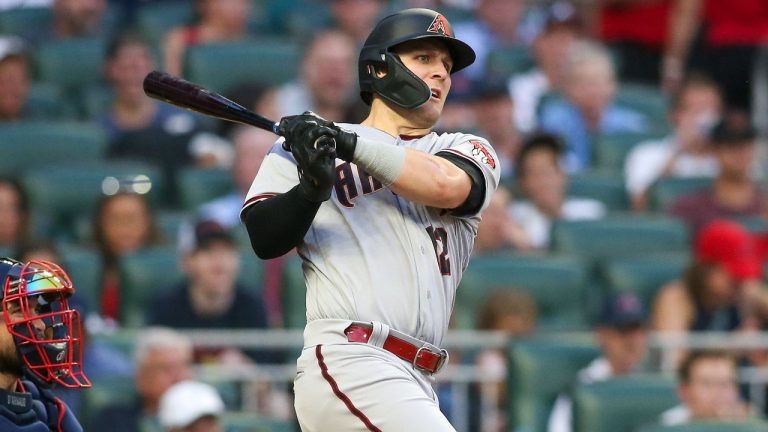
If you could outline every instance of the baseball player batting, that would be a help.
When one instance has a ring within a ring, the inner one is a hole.
[[[431,131],[438,120],[451,86],[451,74],[470,65],[476,59],[473,49],[455,37],[445,16],[429,9],[408,9],[380,20],[363,45],[358,63],[361,97],[372,109],[362,124],[334,124],[309,112],[280,119],[281,138],[271,149],[254,180],[241,213],[256,254],[265,259],[280,256],[297,247],[302,260],[307,292],[307,323],[295,381],[295,409],[303,431],[454,431],[439,409],[437,397],[430,384],[432,375],[438,373],[449,357],[441,345],[446,334],[457,287],[470,256],[480,218],[499,182],[499,167],[494,150],[484,138],[461,133],[437,134]]]

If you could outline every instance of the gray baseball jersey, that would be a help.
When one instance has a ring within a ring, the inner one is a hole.
[[[302,258],[307,290],[307,321],[331,318],[381,322],[410,335],[438,346],[442,344],[452,311],[456,289],[469,260],[480,218],[478,214],[460,217],[453,216],[447,211],[411,202],[398,196],[354,164],[337,159],[334,189],[331,199],[322,204],[298,251]],[[497,156],[488,142],[477,136],[459,133],[443,134],[431,133],[423,137],[410,139],[395,138],[377,129],[361,125],[340,124],[364,138],[411,148],[433,154],[445,152],[460,156],[480,167],[485,181],[485,196],[481,210],[485,208],[498,185],[500,171]],[[281,148],[282,138],[273,147],[265,159],[246,197],[244,209],[256,202],[287,191],[297,185],[299,181],[295,161],[290,153]]]

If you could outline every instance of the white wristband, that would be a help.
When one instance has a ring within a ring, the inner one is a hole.
[[[385,143],[364,138],[358,136],[353,159],[354,163],[361,167],[369,174],[380,181],[386,186],[390,186],[397,178],[403,170],[405,163],[405,148],[393,144]]]

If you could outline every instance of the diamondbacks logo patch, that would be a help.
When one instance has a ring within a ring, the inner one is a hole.
[[[471,153],[474,158],[487,165],[494,169],[496,168],[496,162],[492,155],[488,150],[482,143],[478,141],[473,140],[469,142],[474,146]]]
[[[453,37],[452,29],[446,18],[442,15],[438,14],[434,19],[427,30],[427,32],[436,33],[449,37]]]

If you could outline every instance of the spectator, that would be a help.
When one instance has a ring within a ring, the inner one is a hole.
[[[454,29],[455,33],[476,51],[476,62],[457,75],[459,84],[455,90],[462,94],[461,82],[462,78],[471,82],[481,82],[486,76],[486,65],[488,56],[493,50],[507,47],[527,45],[532,39],[525,34],[524,27],[520,25],[526,12],[525,2],[521,0],[478,0],[475,11],[477,19],[457,24]]]
[[[475,239],[473,255],[481,255],[498,252],[527,251],[532,248],[527,232],[513,219],[509,211],[511,196],[505,188],[498,188],[492,196],[490,204],[485,210]]]
[[[763,273],[761,261],[753,239],[741,226],[734,222],[722,220],[715,220],[702,227],[695,240],[692,260],[681,279],[669,283],[661,289],[654,302],[653,326],[655,330],[676,332],[693,331],[730,331],[749,328],[755,329],[761,327],[755,322],[765,320],[768,294],[764,293],[761,281]]]
[[[709,221],[718,218],[735,219],[751,216],[762,216],[767,208],[764,194],[751,176],[751,169],[755,158],[756,134],[753,128],[736,117],[727,117],[713,129],[710,139],[710,143],[719,165],[719,172],[711,188],[679,197],[671,206],[670,213],[687,223],[694,233]]]
[[[685,69],[703,71],[713,77],[723,90],[727,107],[747,111],[751,110],[751,102],[754,66],[758,57],[758,51],[768,38],[768,2],[761,0],[673,0],[669,34],[665,52],[663,71],[665,86],[673,91],[679,83]]]
[[[171,29],[163,42],[165,72],[179,76],[183,75],[186,52],[192,46],[218,42],[228,42],[244,40],[247,36],[248,28],[248,20],[252,11],[252,2],[248,0],[197,0],[197,7],[199,18],[197,23],[187,26]]]
[[[677,391],[681,404],[662,413],[660,419],[660,423],[665,426],[673,426],[697,421],[716,420],[736,421],[745,420],[750,416],[749,407],[740,399],[737,378],[737,363],[735,358],[725,352],[717,351],[692,351],[684,360],[678,370],[678,386]]]
[[[501,331],[512,338],[526,338],[535,332],[538,315],[538,309],[535,301],[529,294],[514,288],[509,288],[491,293],[478,310],[477,329],[481,331]],[[471,415],[476,414],[482,417],[482,424],[490,430],[502,431],[506,429],[507,420],[504,414],[507,403],[507,397],[505,377],[507,376],[507,361],[505,353],[501,350],[484,350],[477,355],[476,364],[481,373],[485,378],[497,381],[498,384],[480,383],[480,392],[487,395],[494,395],[493,407],[481,407],[471,410]],[[473,418],[474,423],[480,423],[480,418]]]
[[[24,43],[20,38],[9,36],[0,38],[0,124],[29,118],[33,113],[29,112],[28,99],[30,88],[30,66]]]
[[[240,265],[240,258],[234,238],[215,221],[202,221],[195,225],[194,242],[189,250],[183,251],[182,266],[188,280],[170,290],[159,293],[149,306],[147,322],[152,325],[160,325],[178,329],[230,329],[234,328],[247,329],[266,328],[268,319],[263,299],[253,294],[253,290],[236,283]],[[232,349],[214,349],[197,353],[198,361],[222,361],[247,362],[239,351]],[[261,361],[269,361],[269,357],[258,353],[251,353],[254,358]],[[167,305],[175,305],[170,310]]]
[[[541,134],[529,138],[524,145],[518,157],[518,166],[515,174],[522,193],[526,200],[511,205],[512,219],[523,227],[532,246],[537,249],[549,248],[551,224],[558,219],[569,220],[600,219],[607,213],[604,203],[590,199],[567,197],[567,175],[561,166],[561,161],[564,151],[561,141],[556,136]]]
[[[531,48],[535,61],[535,68],[525,73],[512,76],[509,81],[509,91],[514,102],[514,121],[519,131],[526,133],[534,132],[538,124],[537,114],[543,97],[553,91],[563,88],[562,77],[563,64],[567,53],[571,46],[582,37],[582,31],[581,24],[574,13],[562,15],[553,7],[550,11],[545,24],[534,40]]]
[[[605,302],[601,311],[599,320],[595,330],[595,335],[601,350],[601,355],[578,373],[577,378],[578,384],[586,384],[603,381],[616,377],[630,375],[641,370],[643,361],[647,353],[647,319],[646,312],[640,300],[634,294],[627,293],[610,296]],[[568,432],[573,430],[572,402],[568,394],[562,394],[556,399],[548,424],[548,432]]]
[[[330,121],[342,121],[346,113],[347,108],[352,102],[353,92],[355,88],[354,79],[355,61],[357,57],[355,42],[347,35],[337,30],[326,30],[315,34],[306,46],[300,69],[300,76],[297,81],[290,82],[280,87],[276,96],[279,116],[294,115],[309,110]]]
[[[502,182],[513,178],[515,162],[522,143],[522,138],[516,127],[514,120],[515,103],[511,97],[505,85],[492,79],[490,79],[477,85],[474,91],[473,100],[474,115],[477,125],[478,135],[482,136],[492,143],[499,159],[502,173]]]
[[[624,168],[626,184],[631,200],[633,210],[644,211],[648,209],[648,190],[657,179],[668,177],[715,177],[719,169],[717,161],[707,143],[707,139],[711,130],[722,114],[722,99],[717,85],[709,79],[698,75],[690,76],[672,98],[669,117],[674,129],[672,134],[660,140],[647,141],[639,144],[628,154]]]
[[[165,391],[160,401],[159,416],[160,422],[167,432],[223,432],[223,427],[220,421],[220,417],[225,411],[224,403],[216,389],[210,385],[205,383],[187,380],[175,384]]]
[[[100,252],[102,264],[101,292],[100,303],[98,307],[99,315],[105,319],[108,325],[115,325],[120,322],[121,312],[121,297],[118,267],[119,261],[122,256],[162,243],[162,237],[159,231],[145,196],[134,193],[121,191],[113,195],[106,195],[98,202],[93,221],[93,238]]]
[[[161,430],[158,418],[161,397],[173,384],[192,378],[192,344],[186,337],[170,329],[149,327],[144,329],[137,342],[135,350],[135,382],[136,396],[134,400],[128,403],[116,403],[109,405],[96,412],[87,431],[134,432],[141,430]],[[169,311],[174,307],[170,304]]]
[[[21,185],[15,178],[3,176],[0,176],[0,248],[3,248],[12,250],[18,248],[30,239],[31,235],[31,217],[29,201],[27,194]]]
[[[105,37],[109,30],[105,22],[105,14],[107,6],[107,0],[54,0],[52,7],[53,15],[53,24],[49,34],[42,38],[39,33],[35,40],[56,39],[61,40],[88,37]],[[40,28],[35,30],[40,33]]]
[[[227,156],[228,144],[217,144],[217,139],[209,139],[210,135],[200,133],[204,130],[196,117],[186,111],[148,98],[143,91],[143,79],[155,68],[150,46],[137,33],[123,33],[111,41],[107,47],[104,68],[105,76],[111,85],[115,96],[110,109],[96,119],[106,132],[109,143],[108,155],[113,158],[143,160],[160,165],[167,180],[166,189],[170,196],[174,196],[176,171],[181,167],[195,164],[202,165],[217,165],[219,159],[231,160],[231,156]]]
[[[330,8],[335,27],[349,36],[355,41],[358,46],[361,46],[370,33],[376,23],[383,8],[386,2],[383,0],[332,0],[330,3]]]
[[[541,127],[548,132],[560,134],[564,138],[568,148],[565,167],[570,171],[579,171],[591,167],[594,138],[601,134],[624,132],[642,132],[648,129],[647,119],[639,113],[614,103],[617,86],[614,70],[610,55],[604,47],[594,42],[580,41],[571,46],[566,53],[561,76],[563,98],[546,102],[541,108]]]

